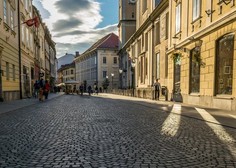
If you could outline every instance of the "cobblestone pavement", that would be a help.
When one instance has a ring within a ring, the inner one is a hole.
[[[152,168],[156,167],[161,168],[203,168],[231,168],[236,167],[236,129],[215,124],[179,115],[180,109],[177,105],[173,109],[176,113],[171,113],[158,109],[147,103],[138,104],[128,98],[123,100],[96,96],[90,96],[64,95],[46,102],[40,103],[13,111],[1,114],[0,117],[0,168],[7,168],[104,168],[108,167],[115,168],[127,167],[138,168]]]

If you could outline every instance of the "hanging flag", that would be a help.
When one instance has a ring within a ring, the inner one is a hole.
[[[24,22],[25,24],[26,22],[27,26],[31,27],[31,26],[35,25],[33,26],[38,27],[39,25],[38,17],[34,17],[36,18],[30,19]]]

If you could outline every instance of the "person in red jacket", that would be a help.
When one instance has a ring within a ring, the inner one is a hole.
[[[48,94],[50,90],[50,86],[47,79],[46,81],[45,79],[44,92],[45,98],[46,100],[48,98]]]

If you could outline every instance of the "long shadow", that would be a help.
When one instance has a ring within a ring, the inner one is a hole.
[[[166,104],[158,104],[144,101],[132,100],[127,97],[123,99],[95,96],[78,96],[66,95],[50,101],[20,110],[10,114],[4,114],[0,119],[0,150],[7,154],[0,154],[0,163],[4,157],[6,162],[17,163],[32,165],[32,161],[37,160],[35,167],[45,161],[52,163],[58,158],[67,159],[63,161],[73,162],[70,157],[64,158],[60,153],[66,154],[71,152],[74,157],[78,158],[78,163],[83,165],[90,162],[92,167],[101,167],[100,163],[112,167],[111,163],[129,167],[145,167],[149,166],[162,167],[220,167],[228,165],[235,166],[235,159],[228,147],[232,143],[222,141],[212,129],[209,125],[202,121],[183,116],[186,110],[194,110],[189,107],[184,108],[179,104],[174,106]],[[201,119],[201,114],[195,112],[194,115]],[[14,133],[17,133],[18,139],[13,139]],[[227,128],[228,131],[235,133],[235,130]],[[9,128],[10,124],[15,124]],[[28,132],[27,136],[23,132]],[[4,132],[5,136],[1,137]],[[54,156],[54,152],[58,153]]]

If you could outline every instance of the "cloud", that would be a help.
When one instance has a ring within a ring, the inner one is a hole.
[[[55,34],[54,37],[61,37],[65,36],[78,35],[85,34],[83,35],[92,34],[109,34],[111,32],[115,32],[113,33],[117,34],[117,24],[113,24],[115,25],[110,25],[106,27],[97,29],[89,30],[91,31],[75,30],[74,31],[72,30],[73,31],[62,32]]]
[[[92,3],[90,1],[86,0],[60,0],[56,2],[55,5],[58,10],[58,12],[67,13],[68,15],[72,15],[77,11],[84,11],[88,9],[92,8]]]
[[[51,12],[43,17],[43,20],[46,24],[49,29],[54,41],[56,42],[56,47],[57,57],[65,54],[66,53],[75,53],[76,50],[82,53],[86,50],[92,45],[99,39],[112,32],[117,33],[117,24],[108,25],[102,28],[97,28],[99,24],[103,22],[103,17],[101,14],[101,4],[96,0],[34,0],[37,8],[39,7],[44,9],[40,9],[40,13],[43,11]]]
[[[44,8],[41,1],[39,0],[34,0],[33,3],[34,6],[37,6],[38,11],[39,10],[42,17],[42,18],[46,18],[45,19],[50,17],[50,12]]]
[[[70,18],[70,20],[64,19],[57,20],[53,25],[53,27],[52,31],[58,32],[66,30],[70,30],[72,28],[77,27],[83,23],[79,20],[75,18]]]
[[[77,32],[81,34],[62,35],[61,37],[55,37],[56,41],[60,41],[56,43],[57,53],[58,56],[60,56],[66,53],[75,53],[75,51],[80,51],[78,52],[82,53],[90,47],[96,42],[103,37],[108,34],[112,32],[116,34],[117,34],[117,25],[110,25],[112,26],[108,26],[102,29],[94,30],[91,32],[80,32],[82,31]],[[65,39],[70,39],[69,42],[65,42],[67,41],[69,41]],[[76,32],[77,31],[73,32],[74,33],[76,33]],[[61,41],[64,41],[64,43],[62,42]]]

